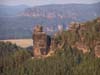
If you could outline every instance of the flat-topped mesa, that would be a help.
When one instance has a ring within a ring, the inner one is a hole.
[[[41,57],[47,55],[47,53],[48,53],[51,41],[50,37],[44,32],[43,31],[43,27],[39,25],[38,24],[35,28],[34,26],[33,35],[33,47],[34,45],[33,49],[35,49],[33,51],[34,57]]]

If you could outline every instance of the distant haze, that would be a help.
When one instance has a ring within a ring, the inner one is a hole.
[[[0,4],[3,5],[21,5],[22,4],[30,6],[35,6],[42,5],[55,4],[64,4],[75,3],[88,4],[100,2],[100,0],[0,0]]]

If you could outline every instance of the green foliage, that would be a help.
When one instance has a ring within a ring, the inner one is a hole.
[[[5,54],[4,58],[0,58],[0,75],[98,75],[100,74],[99,70],[100,72],[100,59],[98,58],[93,57],[90,53],[84,54],[76,49],[72,49],[70,45],[65,45],[63,48],[63,49],[56,51],[55,55],[54,56],[45,58],[37,59],[36,58],[32,59],[31,55],[27,50],[21,49],[23,50],[18,50],[11,54],[12,55],[7,55]],[[12,46],[15,46],[11,44],[9,48],[8,49]],[[3,47],[4,46],[6,46],[6,42],[5,45],[3,43]]]
[[[0,75],[17,75],[15,74],[20,75],[24,75],[22,74],[21,74],[23,70],[23,66],[22,68],[24,62],[30,58],[31,57],[31,53],[30,55],[29,52],[20,47],[19,47],[14,44],[9,43],[11,42],[3,43],[5,42],[0,42]]]

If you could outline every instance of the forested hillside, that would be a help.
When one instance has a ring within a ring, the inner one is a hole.
[[[100,18],[98,18],[92,21],[89,21],[85,23],[72,23],[68,30],[66,31],[62,31],[61,33],[57,33],[56,37],[55,35],[54,37],[57,42],[57,43],[61,44],[63,43],[62,47],[54,48],[55,51],[54,52],[51,56],[44,58],[36,58],[32,57],[33,55],[32,51],[27,50],[19,47],[8,42],[7,43],[1,42],[0,43],[0,75],[100,75],[100,60],[99,56],[100,56],[98,53],[99,53],[100,46],[99,41],[100,43]],[[85,53],[84,51],[85,49]]]

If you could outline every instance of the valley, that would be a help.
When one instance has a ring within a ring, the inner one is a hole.
[[[1,41],[6,42],[11,42],[12,44],[16,44],[18,46],[25,48],[29,47],[33,45],[33,43],[32,39],[12,39],[8,40],[0,40],[1,43]]]

